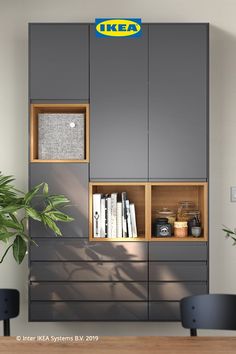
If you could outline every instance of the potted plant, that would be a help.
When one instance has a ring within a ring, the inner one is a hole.
[[[12,183],[15,179],[11,176],[5,176],[0,172],[0,242],[8,244],[3,254],[0,254],[0,263],[2,263],[8,252],[12,249],[14,258],[19,265],[22,262],[26,254],[30,242],[36,244],[35,242],[28,233],[28,222],[30,218],[44,224],[46,228],[51,229],[58,236],[62,235],[57,223],[60,222],[70,222],[74,219],[60,210],[71,202],[63,195],[50,195],[48,185],[47,183],[42,183],[36,186],[26,193],[17,190]]]

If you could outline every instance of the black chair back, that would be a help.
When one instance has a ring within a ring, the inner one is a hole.
[[[222,294],[208,294],[204,295],[199,295],[187,297],[182,299],[180,303],[181,321],[184,328],[190,329],[191,336],[197,335],[197,329],[211,329],[232,330],[236,330],[236,295]]]
[[[4,336],[9,336],[10,334],[10,319],[18,316],[19,312],[19,291],[14,289],[0,289],[0,320],[4,320]]]

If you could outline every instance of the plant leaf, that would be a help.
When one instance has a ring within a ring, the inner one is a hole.
[[[36,210],[31,207],[25,207],[26,212],[28,216],[35,220],[40,221],[42,221],[42,218],[40,213]]]
[[[57,206],[62,205],[68,203],[69,203],[69,199],[67,198],[63,195],[50,195],[52,196],[48,196],[48,198],[47,198],[50,204],[54,207],[59,207]]]
[[[43,216],[42,214],[42,219],[45,225],[49,227],[56,235],[62,236],[62,234],[59,228],[56,224],[51,218],[44,214]]]
[[[25,194],[24,201],[27,206],[33,198],[38,192],[43,185],[45,183],[40,183],[42,184],[37,185],[31,190],[27,193]]]
[[[18,235],[17,235],[13,243],[13,255],[17,263],[20,264],[23,260],[25,256],[27,249],[27,245],[25,241]]]
[[[71,217],[64,213],[60,211],[56,210],[57,211],[53,211],[47,212],[47,214],[52,220],[57,221],[70,222],[74,220],[75,219]]]
[[[48,189],[49,191],[48,184],[46,183],[44,183],[43,192],[44,196],[47,196],[48,194]]]

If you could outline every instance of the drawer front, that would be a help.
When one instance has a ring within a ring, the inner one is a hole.
[[[149,305],[149,320],[154,321],[180,321],[180,307],[179,302],[150,302]]]
[[[149,260],[164,261],[207,261],[207,247],[206,243],[182,242],[155,242],[150,243],[149,250]]]
[[[31,300],[46,301],[46,300],[53,301],[58,300],[65,301],[69,300],[86,301],[147,301],[147,282],[128,282],[124,283],[116,282],[109,282],[105,283],[101,282],[92,282],[94,283],[86,282],[76,282],[58,283],[54,282],[52,283],[32,283],[30,287],[30,296]]]
[[[30,307],[30,321],[140,321],[148,319],[148,307],[147,302],[77,302],[31,302]]]
[[[54,238],[50,239],[38,239],[35,240],[39,247],[32,245],[30,252],[30,257],[32,261],[58,261],[56,260],[65,261],[129,261],[146,261],[148,256],[147,243],[135,242],[90,242],[86,240]]]
[[[206,283],[200,282],[192,283],[188,282],[168,283],[156,283],[150,282],[149,285],[149,300],[154,301],[179,301],[184,297],[194,295],[202,294],[206,294],[208,291],[208,287]]]
[[[149,280],[152,281],[207,281],[208,277],[208,268],[206,262],[149,262]]]
[[[147,277],[148,269],[147,262],[73,262],[32,262],[31,267],[30,280],[33,281],[101,281],[147,281],[148,275]]]

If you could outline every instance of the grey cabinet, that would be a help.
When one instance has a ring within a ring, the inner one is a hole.
[[[149,29],[149,176],[150,180],[161,179],[206,179],[208,175],[207,146],[208,136],[208,24],[150,24]]]
[[[113,180],[138,179],[143,180],[147,180],[148,176],[148,55],[148,26],[144,24],[142,37],[138,38],[96,38],[94,26],[91,26],[90,35],[90,113],[91,120],[90,157],[90,179]]]
[[[47,100],[51,99],[72,100],[87,100],[89,96],[89,26],[86,24],[30,24],[29,31],[29,69],[30,99],[34,99]]]
[[[67,213],[74,218],[74,221],[67,223],[59,223],[60,228],[64,237],[88,237],[88,164],[65,163],[67,164],[40,163],[32,164],[30,166],[30,188],[42,182],[47,182],[49,185],[49,190],[50,194],[65,194],[70,200],[72,204],[65,209]],[[40,223],[36,221],[31,221],[30,228],[31,237],[51,237],[55,236],[53,232],[47,229]],[[47,244],[48,248],[49,244]]]

